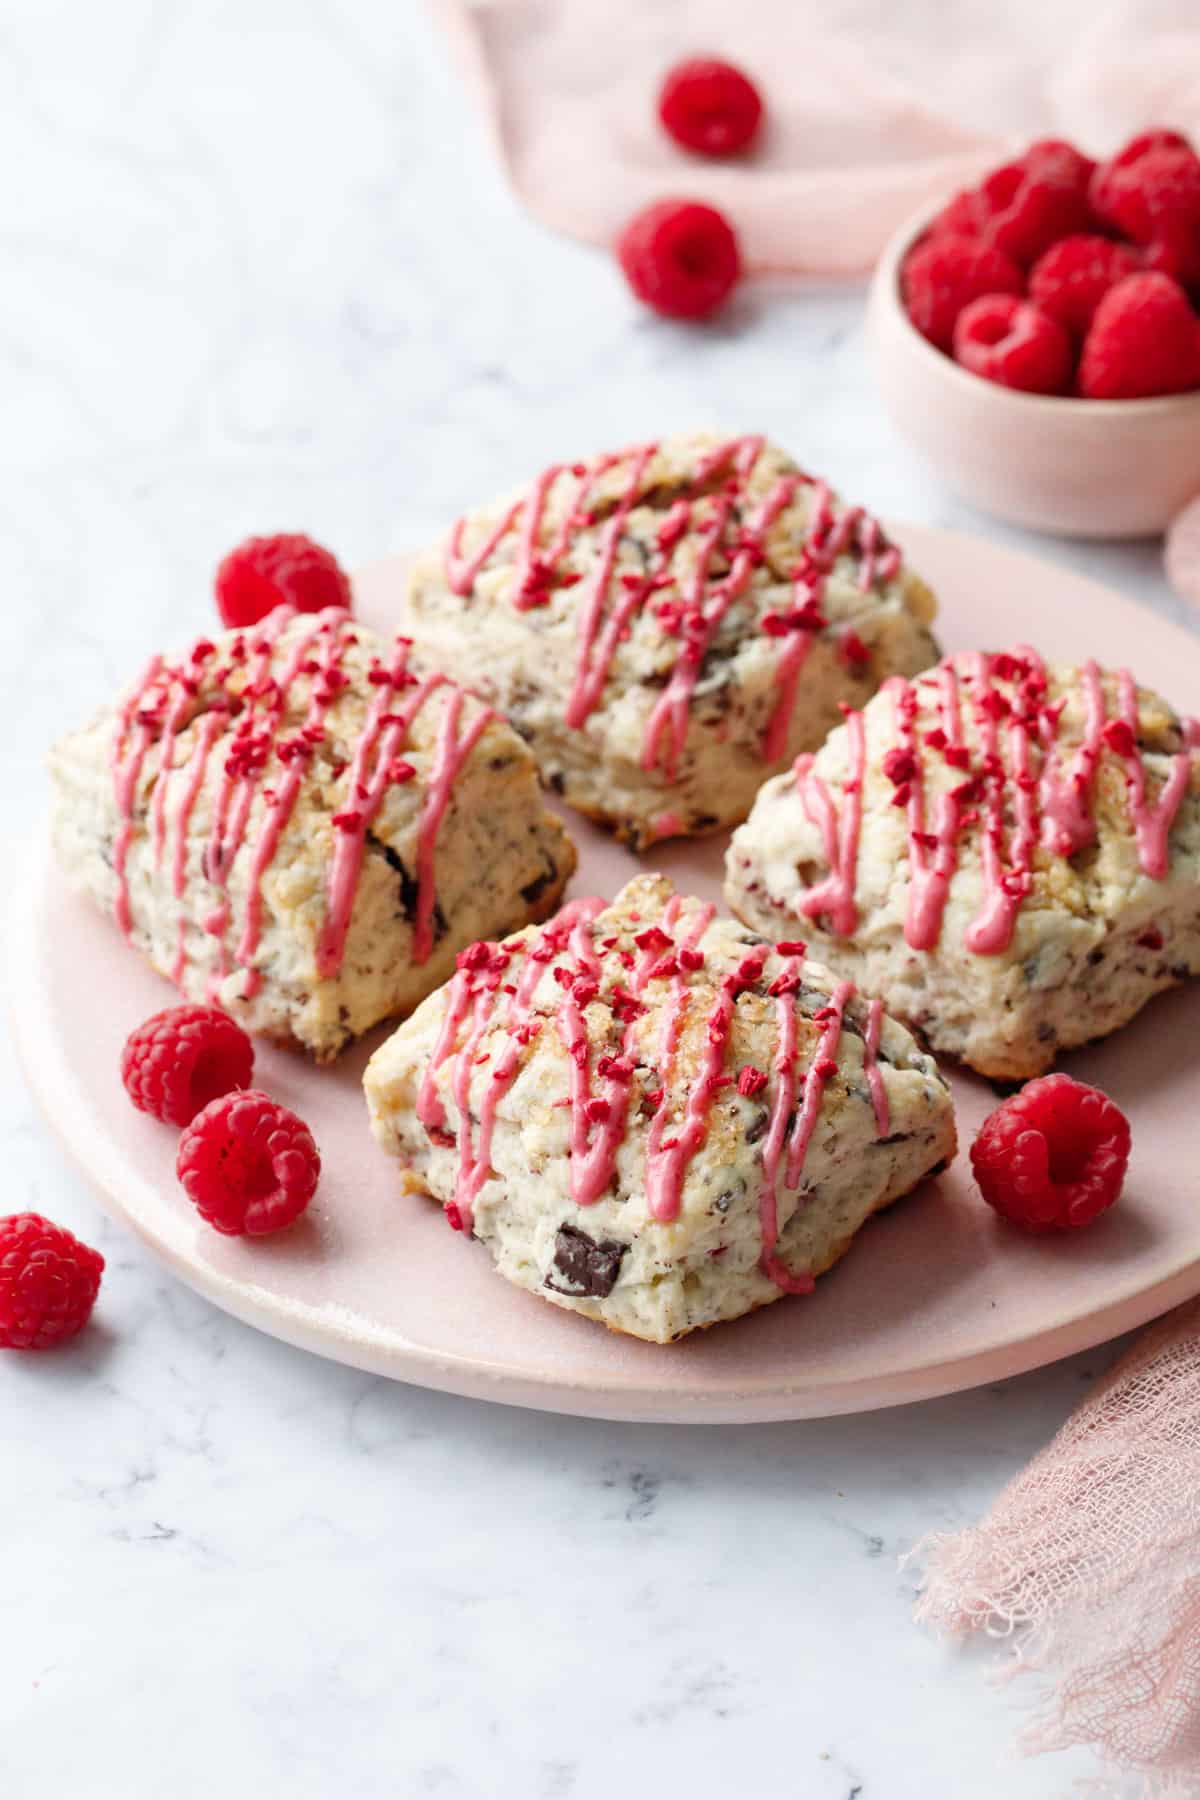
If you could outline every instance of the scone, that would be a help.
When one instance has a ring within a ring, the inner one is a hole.
[[[417,658],[407,637],[385,642],[338,609],[298,616],[283,606],[256,627],[196,643],[178,658],[155,657],[118,704],[57,745],[50,760],[56,793],[52,835],[64,874],[113,916],[127,939],[188,996],[220,1003],[253,1031],[297,1042],[325,1061],[382,1018],[409,1010],[453,972],[455,952],[482,935],[502,933],[553,912],[576,862],[571,840],[543,804],[533,757],[504,721]]]
[[[837,720],[839,702],[864,703],[888,673],[912,674],[930,665],[939,653],[927,628],[936,608],[933,596],[862,508],[846,506],[762,437],[721,438],[697,433],[548,469],[519,495],[458,521],[444,544],[422,555],[412,569],[404,608],[409,625],[455,678],[502,710],[532,747],[547,785],[639,849],[665,837],[703,833],[743,820],[762,781],[803,749],[816,747]]]
[[[955,1133],[950,1094],[934,1063],[902,1028],[790,943],[774,947],[698,901],[677,896],[664,876],[646,875],[631,881],[610,906],[599,900],[573,901],[547,926],[464,952],[454,978],[390,1036],[368,1064],[365,1085],[375,1135],[403,1165],[408,1183],[442,1201],[450,1224],[483,1241],[505,1278],[553,1302],[637,1337],[663,1343],[793,1293],[804,1293],[841,1256],[871,1214],[906,1193],[954,1154]]]
[[[1200,786],[1194,732],[1157,695],[1137,687],[1127,669],[1105,674],[1094,663],[1046,668],[1035,652],[1023,646],[1011,654],[958,654],[916,681],[891,680],[861,713],[852,713],[819,750],[767,784],[728,852],[726,898],[740,919],[775,938],[809,932],[815,950],[835,971],[885,998],[890,1011],[921,1031],[928,1044],[994,1079],[1022,1079],[1045,1072],[1060,1051],[1111,1032],[1131,1018],[1152,995],[1200,970]]]

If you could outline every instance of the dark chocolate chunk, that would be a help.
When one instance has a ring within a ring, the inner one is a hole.
[[[543,871],[530,882],[521,888],[521,896],[528,905],[534,905],[548,887],[555,881],[558,871],[548,857],[543,859],[545,864]]]
[[[746,1129],[744,1135],[745,1140],[749,1145],[756,1142],[766,1133],[769,1123],[769,1113],[765,1107],[760,1107],[757,1111],[756,1115]]]
[[[401,858],[392,847],[368,832],[366,836],[367,846],[376,853],[382,855],[390,868],[400,877],[400,905],[404,916],[411,921],[415,921],[419,896],[419,882],[409,871]],[[439,940],[446,934],[447,922],[439,902],[435,900],[432,916],[433,933],[435,941]]]
[[[377,853],[382,855],[390,868],[399,876],[401,908],[408,919],[415,918],[419,894],[419,884],[396,851],[373,834],[368,832],[366,840],[369,847]]]
[[[553,1291],[574,1297],[607,1297],[615,1285],[626,1246],[613,1240],[602,1240],[598,1242],[573,1224],[563,1224],[556,1234],[554,1267],[569,1285],[561,1285],[547,1276],[544,1284]]]

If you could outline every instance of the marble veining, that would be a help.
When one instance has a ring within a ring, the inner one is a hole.
[[[1059,1422],[1112,1352],[1094,1353],[1010,1384],[878,1416],[726,1431],[596,1424],[489,1407],[387,1383],[307,1357],[246,1329],[179,1285],[99,1209],[35,1116],[6,1044],[0,1079],[6,1210],[41,1208],[90,1237],[109,1259],[96,1325],[56,1357],[0,1360],[0,1592],[0,1778],[13,1800],[68,1788],[93,1800],[257,1795],[601,1800],[671,1791],[773,1800],[1051,1800],[1093,1767],[1084,1755],[1025,1765],[1012,1751],[1017,1695],[988,1687],[983,1659],[949,1652],[910,1625],[914,1578],[896,1559],[924,1530],[966,1524]],[[566,453],[692,424],[764,429],[875,511],[1026,541],[969,513],[917,468],[881,417],[863,348],[860,292],[749,289],[722,321],[693,332],[639,314],[602,256],[547,234],[514,209],[430,19],[418,8],[305,0],[115,0],[105,8],[24,0],[0,24],[0,138],[12,179],[0,186],[0,372],[4,389],[0,689],[8,867],[44,807],[43,748],[162,643],[207,626],[211,570],[226,546],[251,530],[310,529],[353,565],[428,536],[468,504]],[[1154,547],[1045,544],[1044,553],[1119,584],[1176,618]]]

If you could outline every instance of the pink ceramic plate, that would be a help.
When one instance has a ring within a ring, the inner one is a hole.
[[[29,1077],[52,1125],[104,1198],[184,1279],[230,1312],[285,1340],[375,1372],[465,1394],[571,1413],[634,1420],[751,1421],[823,1415],[908,1401],[1011,1375],[1103,1340],[1200,1291],[1200,1179],[1195,1156],[1196,1046],[1200,993],[1194,987],[1160,999],[1116,1039],[1070,1059],[1071,1070],[1105,1087],[1133,1118],[1135,1154],[1121,1206],[1084,1235],[1064,1241],[1031,1240],[1001,1226],[973,1192],[966,1160],[875,1222],[811,1298],[786,1299],[748,1318],[664,1349],[618,1338],[507,1286],[482,1251],[448,1230],[434,1205],[399,1193],[393,1171],[368,1136],[359,1080],[371,1043],[325,1073],[270,1047],[258,1051],[261,1083],[310,1121],[324,1154],[325,1174],[308,1216],[280,1239],[249,1244],[221,1238],[197,1221],[173,1180],[175,1133],[133,1112],[120,1090],[117,1053],[128,1028],[170,999],[164,983],[119,948],[110,925],[60,888],[45,852],[33,861],[17,906],[12,982],[19,1045]],[[1200,711],[1200,645],[1189,635],[1095,584],[1030,558],[954,535],[909,526],[896,535],[941,595],[947,648],[1031,639],[1047,654],[1127,662],[1186,709]],[[612,892],[635,867],[634,859],[579,819],[571,820],[582,854],[575,892]],[[663,847],[655,860],[686,888],[717,898],[724,843]],[[394,616],[399,564],[372,568],[357,583],[362,615],[378,623]],[[995,1100],[987,1083],[958,1075],[954,1092],[964,1143]]]

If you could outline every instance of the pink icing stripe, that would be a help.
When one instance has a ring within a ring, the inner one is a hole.
[[[864,1070],[871,1095],[878,1133],[882,1138],[888,1135],[890,1127],[890,1114],[886,1091],[877,1060],[883,1013],[883,1003],[878,997],[869,1001],[867,1012],[867,1024],[864,1040]]]
[[[792,499],[799,485],[799,477],[781,476],[747,527],[726,579],[717,586],[707,606],[704,601],[707,567],[713,548],[720,539],[729,510],[728,502],[719,508],[712,531],[702,542],[690,603],[699,613],[700,627],[688,643],[652,713],[647,728],[641,761],[644,770],[654,767],[659,758],[659,741],[664,728],[670,731],[665,769],[672,780],[684,745],[691,702],[705,656],[727,612],[746,587],[754,569],[763,558],[765,537],[772,524]]]
[[[465,524],[463,519],[457,520],[451,530],[444,559],[447,582],[453,592],[461,597],[470,593],[476,579],[484,566],[520,513],[524,501],[518,500],[510,506],[487,537],[474,556],[465,559],[460,556],[461,539]]]
[[[118,709],[111,756],[115,800],[119,821],[113,849],[113,869],[117,884],[114,911],[119,928],[128,940],[132,927],[126,872],[127,855],[133,832],[133,811],[138,781],[145,755],[152,740],[152,727],[139,717],[130,743],[131,727],[137,714],[147,709],[147,701],[163,670],[163,658],[154,655]]]
[[[766,762],[776,762],[786,751],[788,734],[796,702],[799,678],[812,646],[814,632],[798,628],[788,638],[780,654],[775,677],[778,694],[768,725],[763,744],[763,757]]]
[[[776,1000],[777,1048],[773,1068],[775,1083],[762,1155],[762,1182],[759,1202],[761,1250],[760,1265],[764,1274],[786,1293],[811,1293],[816,1283],[809,1272],[792,1275],[777,1257],[778,1227],[777,1183],[787,1127],[795,1101],[795,1064],[797,1052],[797,1011],[793,991],[781,993]],[[799,957],[788,959],[784,975],[799,980],[803,964]]]
[[[418,836],[417,861],[418,896],[411,957],[417,965],[426,961],[433,948],[432,918],[435,898],[434,861],[437,838],[454,783],[483,733],[496,716],[491,708],[485,708],[472,722],[460,739],[458,729],[464,696],[460,689],[453,688],[441,720],[433,768],[426,792]]]
[[[187,775],[174,823],[174,839],[172,857],[172,891],[176,899],[182,900],[186,886],[187,833],[192,811],[204,780],[212,747],[225,727],[226,715],[220,710],[205,713],[200,721],[195,744],[187,768]],[[176,955],[172,970],[172,980],[181,987],[187,964],[186,941],[187,923],[181,911],[178,922]]]
[[[1031,765],[1031,744],[1024,718],[1010,715],[1008,735],[1016,818],[1005,853],[1006,779],[987,655],[978,652],[969,659],[976,686],[975,716],[983,754],[986,813],[982,841],[982,856],[985,896],[979,913],[966,930],[965,943],[976,954],[999,954],[1010,944],[1018,911],[1032,888],[1032,858],[1038,839],[1037,783]]]
[[[915,737],[916,696],[911,684],[900,681],[886,684],[892,692],[901,747],[912,755],[919,770],[912,780],[907,812],[910,889],[904,939],[914,949],[931,949],[938,940],[950,883],[957,865],[957,838],[964,806],[954,789],[939,793],[932,834],[925,832],[923,762]],[[962,751],[963,745],[957,678],[953,665],[946,661],[934,671],[939,689],[941,726],[952,752]]]
[[[817,1120],[826,1082],[838,1070],[836,1061],[845,1007],[854,992],[853,983],[841,980],[836,986],[829,1005],[814,1015],[814,1023],[823,1024],[822,1035],[806,1075],[802,1106],[792,1130],[788,1145],[785,1185],[793,1191],[799,1187],[806,1155]]]
[[[715,906],[706,903],[696,909],[674,951],[676,965],[654,1060],[660,1073],[662,1098],[650,1124],[647,1139],[645,1184],[649,1211],[655,1219],[668,1220],[677,1216],[681,1195],[680,1162],[667,1160],[673,1145],[664,1138],[667,1121],[666,1098],[679,1041],[690,1000],[690,989],[686,972],[679,962],[679,951],[694,952],[715,914]],[[670,929],[664,915],[664,927]],[[671,917],[672,926],[677,915]]]
[[[573,728],[581,727],[597,703],[606,682],[611,661],[616,649],[617,635],[611,631],[602,639],[599,656],[594,655],[618,548],[626,519],[637,498],[642,476],[656,446],[648,443],[635,452],[628,485],[606,526],[601,554],[581,616],[577,665],[565,712],[566,723]]]
[[[1094,660],[1088,659],[1081,672],[1085,706],[1085,732],[1065,777],[1060,773],[1053,745],[1058,721],[1042,715],[1039,728],[1044,751],[1040,788],[1042,818],[1041,841],[1057,855],[1069,856],[1095,841],[1096,827],[1091,805],[1091,791],[1102,748],[1106,711],[1099,671]]]
[[[1120,669],[1118,677],[1121,720],[1126,724],[1133,742],[1132,750],[1126,755],[1128,789],[1140,867],[1148,877],[1161,880],[1167,875],[1169,864],[1168,840],[1170,829],[1190,782],[1191,756],[1188,749],[1173,756],[1170,772],[1154,805],[1146,801],[1144,764],[1137,742],[1139,719],[1136,685],[1128,669]]]
[[[281,837],[291,817],[303,781],[302,766],[298,759],[289,763],[273,789],[251,853],[243,928],[235,954],[237,963],[244,969],[243,998],[251,998],[260,990],[262,976],[252,963],[261,935],[264,875],[276,856]],[[308,712],[302,730],[319,730],[337,692],[333,679],[340,667],[340,645],[337,620],[304,635],[294,650],[279,682],[279,697],[285,696],[318,636],[326,637],[326,660],[312,680]],[[244,779],[232,836],[235,845],[225,869],[231,868],[233,856],[243,839],[257,783],[253,777]],[[325,973],[318,957],[318,973]]]
[[[843,787],[843,801],[840,810],[835,804],[824,781],[814,772],[812,755],[799,756],[795,765],[796,783],[807,817],[821,829],[829,875],[806,891],[800,903],[806,917],[828,914],[834,931],[840,935],[851,935],[856,928],[858,915],[855,901],[857,858],[862,816],[862,787],[865,769],[865,740],[862,714],[854,711],[847,716],[849,768]]]
[[[435,674],[420,682],[412,699],[398,712],[394,711],[394,692],[413,679],[407,672],[408,640],[398,639],[387,683],[379,683],[353,758],[348,785],[346,810],[335,816],[335,844],[327,885],[327,916],[317,947],[317,970],[323,977],[336,971],[342,961],[369,832],[390,787],[395,784],[395,764],[415,720],[429,696],[445,683],[445,677]]]

